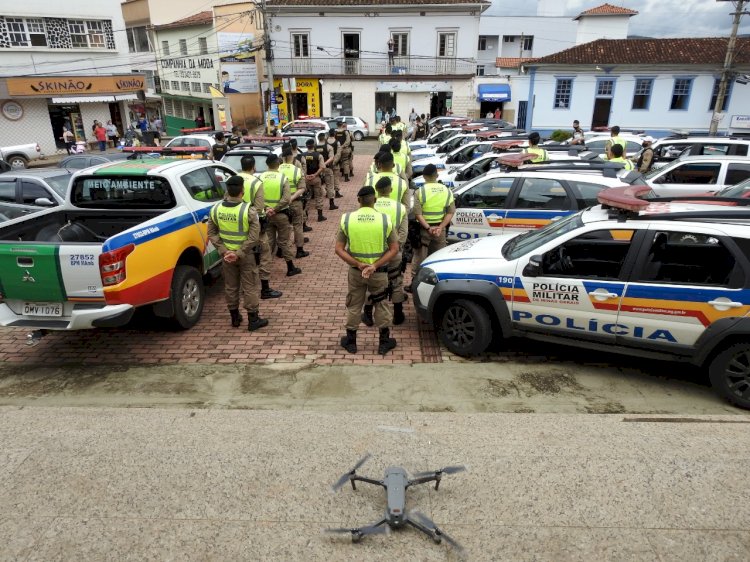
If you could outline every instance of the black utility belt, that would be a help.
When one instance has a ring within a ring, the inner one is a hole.
[[[426,223],[431,227],[440,226],[442,221],[435,223]]]
[[[382,266],[378,268],[376,268],[375,272],[378,273],[386,273],[388,270],[388,266],[386,265],[387,266]],[[358,270],[360,268],[358,267],[352,266],[352,269]]]

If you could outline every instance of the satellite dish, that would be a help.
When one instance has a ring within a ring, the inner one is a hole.
[[[282,29],[280,25],[276,25],[274,29],[276,32],[280,32]]]

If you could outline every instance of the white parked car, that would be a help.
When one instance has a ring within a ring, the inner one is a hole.
[[[659,196],[676,196],[719,191],[725,187],[734,185],[750,177],[750,158],[721,156],[683,156],[661,168],[653,169],[646,175],[646,181]]]

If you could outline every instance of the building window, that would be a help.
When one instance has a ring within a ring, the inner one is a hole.
[[[597,97],[612,97],[614,88],[614,80],[608,79],[603,79],[598,81],[597,86]]]
[[[487,37],[485,36],[479,36],[478,39],[478,45],[477,50],[480,51],[486,51],[487,49]]]
[[[670,107],[670,110],[687,110],[688,108],[692,82],[693,78],[680,78],[675,79]]]
[[[184,91],[189,92],[190,90],[190,82],[186,81],[182,81],[181,84],[181,90]]]
[[[172,99],[170,98],[164,98],[164,106],[165,114],[168,115],[174,115],[174,104]]]
[[[148,32],[145,26],[126,28],[129,51],[132,52],[151,52],[152,50]]]
[[[104,32],[103,22],[99,21],[87,21],[88,36],[89,46],[93,48],[105,48],[106,44]]]
[[[207,55],[208,53],[207,38],[203,37],[198,38],[199,50],[199,54],[202,55]]]
[[[210,83],[203,83],[202,86],[203,90],[201,90],[205,93],[211,93],[210,89],[211,85]]]
[[[88,46],[86,26],[84,20],[68,20],[68,28],[73,48],[87,48]]]
[[[391,36],[394,43],[394,56],[404,57],[408,55],[408,33],[398,32],[400,33],[392,33]]]
[[[200,93],[201,91],[201,83],[197,82],[193,82],[191,83],[192,87],[192,91],[195,92]]]
[[[26,21],[31,46],[47,46],[46,32],[45,27],[44,20],[40,18],[27,18]]]
[[[570,105],[572,89],[572,79],[568,78],[563,79],[557,79],[555,91],[554,106],[555,109],[569,109]]]
[[[532,36],[527,36],[523,37],[523,45],[522,47],[524,51],[531,51],[533,48],[533,43],[534,37]]]
[[[476,76],[484,76],[485,74],[485,69],[484,65],[477,65],[476,70]]]
[[[182,101],[180,100],[174,100],[174,116],[179,118],[183,118],[184,114],[183,112]]]
[[[167,56],[170,55],[169,42],[167,41],[162,41],[161,43],[162,47],[162,51],[163,55]]]
[[[456,35],[453,31],[449,33],[438,33],[438,57],[455,58],[455,51]]]
[[[710,105],[708,109],[709,111],[713,111],[715,107],[718,96],[720,84],[721,79],[715,79]],[[723,112],[727,111],[730,96],[732,88],[733,80],[729,80],[726,89],[721,110]]]
[[[7,28],[8,37],[10,42],[10,46],[19,47],[25,47],[29,46],[25,23],[23,18],[6,17],[5,21]]]
[[[632,109],[637,110],[648,110],[650,103],[650,98],[653,86],[653,79],[649,78],[640,78],[636,80],[632,105]]]
[[[185,39],[180,39],[179,42],[180,54],[184,56],[188,54],[187,43]]]
[[[180,88],[180,86],[179,81],[173,80],[171,82],[171,89],[175,90],[179,90]]]
[[[506,43],[513,43],[515,40],[515,36],[509,36],[505,35],[504,37],[503,35],[503,42]]]
[[[309,33],[292,33],[293,57],[298,58],[304,58],[309,57]]]
[[[343,93],[336,93],[332,92],[330,95],[331,109],[331,117],[338,117],[344,115],[353,115],[352,94],[351,92]]]

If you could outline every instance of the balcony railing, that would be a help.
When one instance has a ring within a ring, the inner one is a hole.
[[[273,63],[274,74],[281,75],[347,75],[372,76],[395,75],[410,75],[425,76],[475,74],[477,64],[473,61],[461,60],[450,58],[393,57],[391,61],[385,58],[363,58],[359,59],[347,58],[274,58]]]

